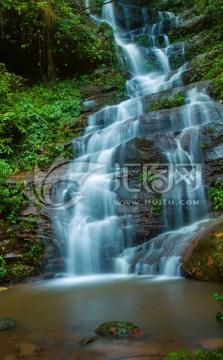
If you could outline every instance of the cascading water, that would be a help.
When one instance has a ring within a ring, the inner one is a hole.
[[[168,181],[174,182],[171,190],[163,195],[163,199],[168,203],[165,207],[165,218],[171,229],[179,229],[162,234],[146,243],[137,247],[124,249],[124,237],[122,229],[123,222],[128,223],[129,232],[127,237],[131,237],[131,220],[127,215],[117,216],[115,205],[116,195],[114,191],[115,173],[115,163],[114,158],[117,147],[134,138],[141,136],[139,118],[143,111],[143,96],[153,94],[168,89],[182,85],[181,76],[186,68],[186,63],[177,70],[172,72],[169,60],[172,50],[168,37],[166,33],[178,20],[171,12],[158,12],[158,22],[150,25],[149,10],[145,8],[137,8],[141,13],[141,27],[132,29],[131,25],[130,6],[123,6],[125,25],[123,30],[116,24],[114,3],[104,4],[102,18],[110,24],[115,30],[115,37],[117,45],[121,47],[129,70],[131,74],[131,79],[127,81],[126,86],[129,99],[118,105],[106,107],[89,117],[88,125],[83,136],[74,142],[78,149],[79,157],[72,162],[67,179],[80,185],[78,191],[84,196],[67,212],[68,222],[65,231],[62,219],[56,224],[58,235],[63,230],[63,237],[68,245],[68,272],[73,275],[94,274],[106,271],[128,271],[128,264],[136,264],[136,271],[144,271],[177,274],[179,259],[183,249],[191,236],[196,232],[198,225],[193,223],[203,218],[206,214],[205,193],[201,177],[201,155],[198,138],[200,125],[207,122],[218,120],[222,115],[221,106],[213,103],[204,91],[198,92],[195,88],[187,94],[181,115],[176,118],[173,113],[171,120],[171,133],[178,132],[174,137],[174,147],[170,150],[165,152],[166,161],[171,167]],[[175,177],[176,168],[179,164],[184,166],[185,171],[189,174],[184,182],[178,183]],[[187,201],[197,200],[202,206],[194,207],[183,207],[178,204]],[[198,188],[191,192],[190,177],[192,173],[191,168],[195,173]],[[148,48],[141,46],[137,46],[137,39],[142,36],[152,45]],[[150,57],[153,61],[153,69],[147,69]],[[184,46],[182,46],[182,55],[184,58]]]

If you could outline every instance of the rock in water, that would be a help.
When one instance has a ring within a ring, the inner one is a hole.
[[[0,318],[0,330],[3,330],[8,329],[14,326],[16,322],[13,318],[6,317],[8,318]]]
[[[87,345],[95,341],[96,339],[97,341],[97,337],[87,337],[89,338],[85,338],[79,341],[79,344],[82,345]]]
[[[111,322],[106,322],[101,324],[95,331],[98,335],[102,336],[111,337],[121,338],[134,337],[134,338],[138,337],[142,337],[145,333],[135,325],[133,323],[129,322],[113,321],[109,321]]]

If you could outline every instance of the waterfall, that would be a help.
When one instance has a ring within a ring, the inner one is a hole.
[[[72,161],[66,180],[78,184],[78,192],[82,195],[81,200],[69,209],[65,209],[66,221],[64,221],[64,213],[56,218],[55,225],[58,236],[63,238],[67,245],[67,263],[68,273],[72,275],[95,274],[103,272],[128,272],[129,267],[134,265],[136,272],[141,271],[152,273],[163,273],[171,275],[179,274],[179,260],[183,250],[190,238],[197,230],[200,225],[196,221],[201,221],[207,214],[205,191],[202,181],[202,170],[201,166],[202,156],[199,145],[199,125],[217,120],[222,116],[222,111],[219,106],[213,103],[204,90],[198,91],[196,87],[187,93],[180,117],[171,116],[171,134],[178,133],[174,135],[174,146],[170,151],[165,151],[164,156],[169,167],[168,182],[174,183],[169,192],[165,192],[162,196],[162,201],[166,203],[165,210],[165,220],[172,230],[161,235],[142,245],[135,247],[131,247],[131,234],[132,230],[131,217],[124,212],[121,216],[117,214],[115,204],[117,197],[114,186],[116,177],[116,166],[114,158],[117,148],[129,141],[140,136],[139,118],[143,113],[143,97],[182,85],[181,76],[186,68],[185,64],[173,71],[169,62],[172,50],[167,34],[168,30],[179,20],[171,12],[159,12],[157,18],[158,22],[151,25],[147,9],[137,7],[137,12],[141,11],[141,26],[136,28],[132,25],[131,10],[135,7],[123,6],[124,22],[124,30],[116,22],[116,5],[104,2],[102,18],[110,24],[115,30],[115,41],[122,49],[131,78],[126,84],[129,99],[115,106],[107,106],[90,116],[83,136],[73,141],[78,150],[79,157]],[[134,40],[138,36],[147,36],[151,45],[150,49],[137,45]],[[154,62],[154,69],[148,71],[145,65],[150,55]],[[157,45],[157,39],[163,39],[162,46]],[[189,206],[196,200],[201,206]],[[128,231],[124,234],[122,226],[124,222]],[[196,183],[191,191],[191,181]]]

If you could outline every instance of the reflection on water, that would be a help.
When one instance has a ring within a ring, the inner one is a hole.
[[[131,277],[102,275],[95,277],[80,277],[15,286],[4,292],[0,293],[0,317],[13,316],[17,321],[16,327],[9,330],[1,331],[0,359],[8,360],[21,359],[36,359],[57,360],[76,359],[80,360],[103,359],[162,359],[166,353],[183,347],[193,350],[202,346],[209,348],[220,345],[223,327],[215,319],[215,315],[220,306],[214,302],[212,292],[222,292],[222,286],[218,284],[208,284],[182,279],[148,276]],[[102,322],[110,320],[131,321],[148,333],[146,337],[139,340],[110,340],[100,339],[83,348],[79,344],[80,339],[94,335],[94,329]],[[12,354],[20,354],[20,357],[7,357]]]

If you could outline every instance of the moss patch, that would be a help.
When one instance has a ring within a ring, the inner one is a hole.
[[[183,272],[187,276],[193,278],[197,280],[219,282],[223,280],[223,222],[211,230],[202,236],[197,243],[191,250],[184,261],[182,266]]]
[[[16,321],[12,318],[6,317],[8,318],[0,318],[0,330],[5,330],[11,328],[15,325]]]
[[[135,337],[139,337],[143,335],[143,332],[136,326],[133,323],[129,322],[113,321],[109,321],[111,322],[106,322],[102,324],[95,330],[96,334],[97,334],[101,336],[111,337],[122,338]]]
[[[163,109],[169,109],[181,106],[183,105],[185,100],[185,96],[183,92],[181,91],[180,91],[172,97],[162,99],[162,100],[155,102],[148,107],[147,111],[151,112],[152,111],[157,111]]]

